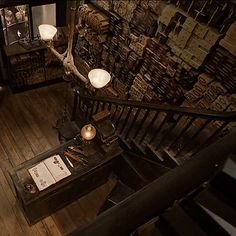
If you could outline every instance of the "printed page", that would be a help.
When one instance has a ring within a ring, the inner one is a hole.
[[[28,170],[34,181],[39,190],[40,191],[45,189],[55,183],[57,183],[56,182],[46,166],[43,162],[40,162],[40,163],[33,167],[29,169]]]
[[[48,158],[43,161],[46,166],[52,175],[56,182],[61,181],[59,180],[63,179],[68,176],[72,174],[71,173],[59,155],[55,155]]]

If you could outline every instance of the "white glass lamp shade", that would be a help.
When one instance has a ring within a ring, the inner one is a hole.
[[[95,127],[91,124],[89,124],[84,126],[83,126],[80,133],[83,139],[87,141],[89,141],[93,139],[96,135],[96,131]]]
[[[52,40],[55,35],[57,32],[57,28],[51,25],[45,24],[41,24],[43,25],[39,25],[38,30],[39,28],[40,37],[41,35],[42,40],[47,41],[48,41]]]
[[[95,69],[91,70],[88,74],[88,77],[93,87],[97,88],[101,88],[105,86],[106,85],[108,84],[111,79],[111,77],[109,73],[105,70],[101,69]]]

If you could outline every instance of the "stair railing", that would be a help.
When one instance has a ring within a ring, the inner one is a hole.
[[[219,139],[232,130],[234,125],[236,126],[236,112],[221,112],[205,110],[198,110],[191,108],[140,102],[139,101],[123,100],[117,98],[109,97],[88,96],[75,91],[73,111],[72,114],[72,121],[83,115],[82,120],[87,123],[91,121],[92,115],[104,110],[108,110],[112,121],[116,128],[120,138],[127,147],[131,149],[135,147],[140,152],[144,154],[149,154],[154,157],[157,161],[170,167],[178,165],[190,158],[205,147]]]

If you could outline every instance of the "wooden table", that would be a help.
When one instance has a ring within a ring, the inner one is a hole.
[[[108,152],[103,151],[98,143],[93,143],[83,146],[83,150],[85,151],[89,165],[84,166],[79,164],[73,167],[69,163],[64,156],[64,152],[69,145],[75,144],[75,140],[71,140],[37,156],[30,160],[23,163],[12,170],[10,174],[16,191],[18,201],[27,219],[29,224],[33,224],[45,217],[60,209],[75,200],[91,191],[106,182],[112,170],[113,162],[115,160],[119,157],[122,151],[117,142],[110,148]],[[32,178],[27,170],[47,158],[58,153],[72,174],[53,185],[52,185],[44,190],[31,193],[25,191],[25,184],[34,183]]]

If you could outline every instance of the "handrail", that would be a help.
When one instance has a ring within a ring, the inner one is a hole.
[[[97,101],[111,103],[118,105],[124,105],[132,107],[148,109],[169,113],[173,113],[177,114],[186,115],[199,118],[203,118],[212,120],[227,121],[236,121],[236,112],[223,112],[207,110],[201,110],[201,111],[194,108],[185,107],[181,107],[170,105],[163,104],[165,105],[163,105],[151,103],[147,103],[138,101],[128,100],[124,100],[117,98],[110,97],[94,96],[88,96],[81,93],[80,92],[79,97],[84,99],[88,99],[92,101]]]
[[[93,96],[75,91],[74,102],[74,107],[72,115],[72,120],[76,120],[77,114],[84,121],[89,122],[93,115],[105,109],[109,111],[111,120],[115,126],[120,139],[125,145],[129,149],[135,146],[142,154],[151,153],[163,164],[171,168],[177,165],[181,165],[186,160],[202,149],[233,130],[235,126],[236,116],[236,112],[224,112],[205,110],[198,110],[194,108],[184,107],[179,107],[171,105],[162,105],[129,100],[124,100],[112,97]],[[77,112],[79,110],[82,112]]]

